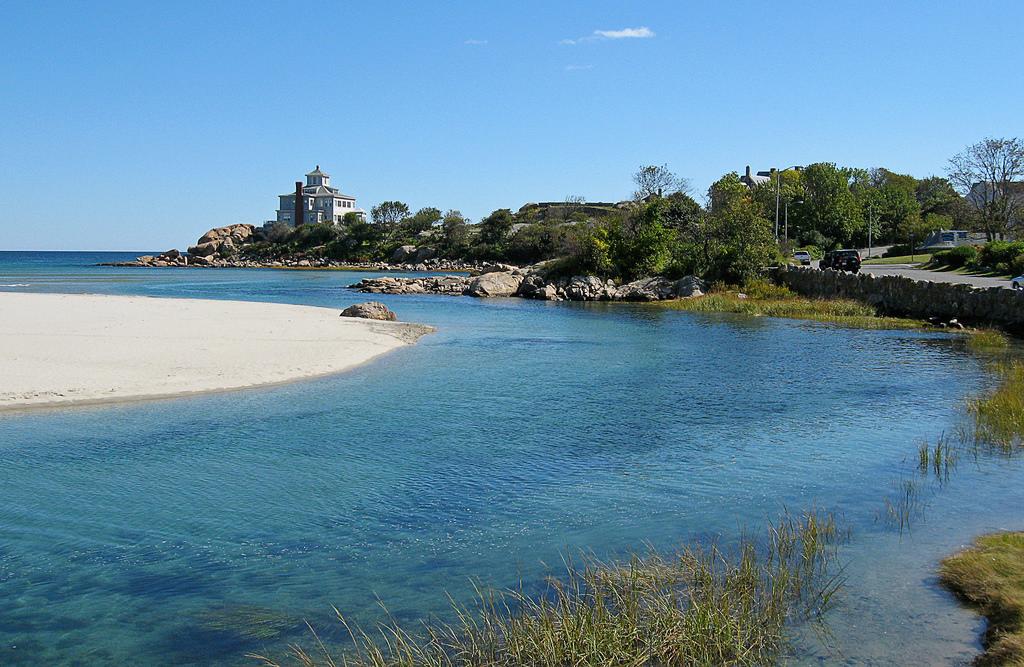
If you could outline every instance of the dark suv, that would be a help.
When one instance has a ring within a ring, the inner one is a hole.
[[[819,268],[824,269],[829,268],[841,271],[849,271],[855,273],[859,272],[861,265],[861,259],[858,250],[845,250],[827,251],[819,264]]]

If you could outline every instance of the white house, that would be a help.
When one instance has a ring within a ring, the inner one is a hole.
[[[301,190],[301,201],[302,223],[306,224],[328,222],[340,225],[347,213],[354,213],[365,220],[365,212],[357,207],[355,197],[341,193],[338,188],[330,186],[330,176],[317,165],[315,170],[306,174],[306,184],[296,181],[296,191],[278,196],[280,201],[275,220],[294,226],[296,222],[296,198]]]

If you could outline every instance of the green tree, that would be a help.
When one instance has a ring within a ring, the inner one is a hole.
[[[671,246],[676,235],[664,225],[664,212],[667,207],[664,200],[658,199],[643,205],[631,213],[625,224],[619,226],[619,233],[611,235],[612,258],[619,275],[627,280],[658,275],[666,268],[671,257]]]
[[[380,230],[385,245],[391,243],[398,232],[400,224],[410,215],[410,209],[404,202],[397,201],[385,201],[371,208],[371,217],[374,223]]]
[[[442,214],[439,209],[432,207],[426,207],[419,209],[415,214],[403,220],[403,231],[412,236],[424,231],[432,229],[435,224],[442,220]]]
[[[494,211],[480,222],[480,242],[487,245],[495,249],[499,248],[506,240],[515,222],[513,215],[509,209],[499,209]]]
[[[442,244],[446,253],[451,257],[461,257],[466,251],[468,244],[468,237],[469,233],[466,219],[459,210],[451,209],[444,214],[442,221]]]
[[[802,170],[801,176],[804,192],[803,202],[796,205],[801,227],[801,233],[816,232],[834,244],[847,245],[864,229],[864,222],[861,210],[850,189],[850,170],[837,168],[834,163],[815,163]]]

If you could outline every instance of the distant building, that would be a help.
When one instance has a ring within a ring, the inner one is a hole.
[[[294,226],[296,222],[296,217],[301,213],[301,224],[311,224],[328,222],[340,225],[347,213],[355,213],[365,220],[365,211],[357,208],[355,197],[341,193],[338,188],[330,186],[330,176],[317,165],[315,170],[305,175],[306,183],[296,182],[296,192],[279,195],[279,208],[276,213],[276,221]],[[297,208],[296,199],[301,195],[301,202]]]
[[[771,182],[772,177],[774,170],[770,171],[760,171],[755,174],[751,174],[751,168],[748,164],[745,170],[745,174],[740,177],[741,182],[747,185],[747,187],[752,189],[758,186]]]

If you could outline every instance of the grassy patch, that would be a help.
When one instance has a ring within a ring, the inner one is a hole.
[[[943,561],[940,572],[942,582],[968,604],[978,609],[990,621],[985,637],[986,652],[975,661],[979,665],[1024,665],[1024,533],[997,533],[979,538],[972,547]]]
[[[846,299],[812,299],[800,296],[786,288],[763,282],[758,282],[740,289],[719,288],[704,296],[656,303],[658,307],[694,312],[713,313],[734,313],[747,315],[799,319],[835,323],[850,327],[884,329],[911,329],[924,327],[924,323],[917,320],[879,316],[873,307],[858,301]]]
[[[874,258],[863,261],[862,264],[877,265],[904,264],[909,264],[926,263],[932,261],[932,255],[927,253],[918,253],[913,255]]]
[[[967,340],[968,349],[975,353],[1004,352],[1008,350],[1010,346],[1010,341],[1008,337],[1001,332],[990,329],[979,329],[971,333]]]
[[[468,607],[453,604],[453,623],[429,622],[411,631],[391,619],[368,632],[348,624],[339,612],[353,645],[335,654],[317,639],[312,653],[294,645],[285,663],[307,666],[344,664],[353,667],[486,665],[494,667],[518,665],[552,666],[577,665],[759,665],[775,663],[789,648],[786,627],[796,617],[814,617],[827,606],[839,583],[829,572],[839,533],[832,517],[811,512],[797,519],[787,515],[770,527],[764,540],[743,539],[735,549],[726,550],[711,546],[692,547],[668,556],[652,551],[614,564],[588,559],[579,566],[567,562],[565,575],[549,581],[545,593],[531,597],[519,591],[480,591],[476,603]],[[270,667],[284,664],[272,658],[251,655]]]
[[[968,407],[975,425],[975,440],[1001,449],[1007,453],[1012,453],[1019,449],[1024,440],[1024,363],[1018,359],[995,365],[1000,377],[998,386],[990,393],[969,402]]]

